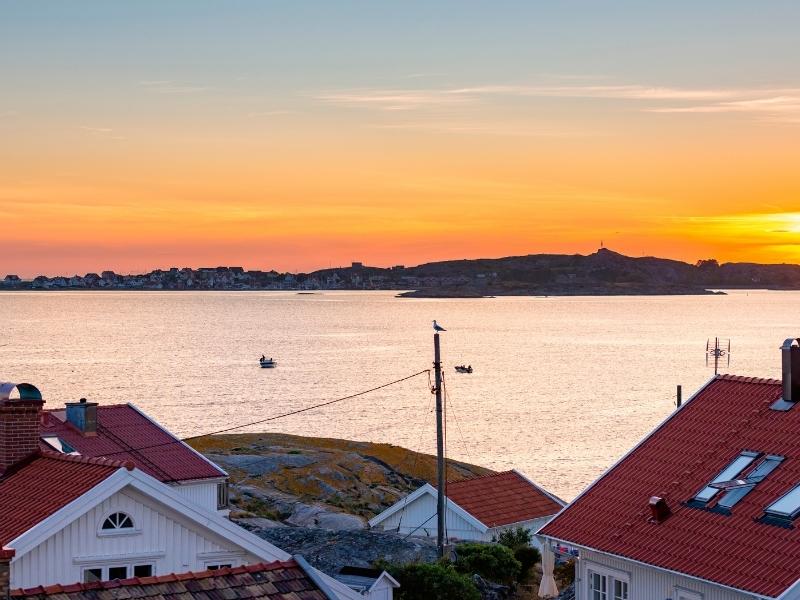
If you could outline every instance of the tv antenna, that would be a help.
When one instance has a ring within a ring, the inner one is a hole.
[[[731,343],[729,338],[726,340],[716,337],[713,344],[707,339],[705,355],[706,357],[706,367],[710,366],[711,359],[713,360],[714,370],[714,374],[718,375],[719,365],[723,360],[727,362],[727,366],[730,366]]]

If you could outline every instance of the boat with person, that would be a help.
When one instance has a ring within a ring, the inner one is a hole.
[[[277,366],[276,361],[272,358],[267,358],[263,354],[259,360],[260,368],[273,368]]]
[[[470,374],[474,371],[471,365],[457,365],[459,366],[455,366],[455,368],[456,372],[461,373],[465,373]]]

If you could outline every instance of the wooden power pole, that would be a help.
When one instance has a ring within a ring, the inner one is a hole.
[[[442,381],[440,346],[440,337],[438,331],[434,335],[434,351],[435,357],[434,364],[436,407],[437,439],[437,466],[438,484],[437,507],[437,544],[439,556],[444,557],[445,535],[445,470],[443,424]]]

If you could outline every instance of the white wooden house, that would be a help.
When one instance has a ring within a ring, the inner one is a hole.
[[[800,600],[800,420],[800,347],[791,339],[783,345],[783,380],[717,375],[571,503],[538,533],[549,551],[567,546],[577,549],[575,600]]]
[[[245,565],[291,561],[292,556],[230,521],[213,506],[196,503],[176,486],[170,486],[138,468],[131,459],[123,462],[60,451],[40,449],[41,395],[33,385],[0,384],[0,559],[7,559],[6,589],[23,589],[64,584],[80,584],[232,568]],[[330,600],[382,599],[385,595],[365,596],[309,566],[308,575],[328,591]],[[4,576],[0,568],[0,585]]]
[[[481,477],[448,483],[446,490],[446,536],[448,540],[492,541],[502,530],[520,527],[535,532],[561,510],[565,503],[536,484],[518,471],[512,470]],[[437,522],[436,511],[438,491],[431,484],[425,484],[369,521],[371,528],[407,535],[423,537],[437,537]]]

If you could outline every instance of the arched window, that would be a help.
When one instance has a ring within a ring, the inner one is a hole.
[[[128,514],[121,512],[117,512],[108,516],[103,523],[101,529],[105,531],[126,530],[134,528],[133,520]]]

